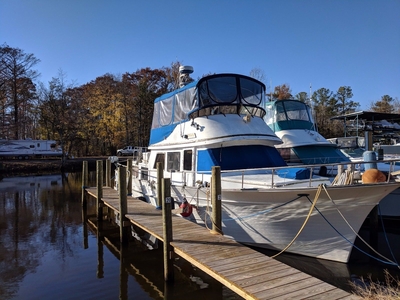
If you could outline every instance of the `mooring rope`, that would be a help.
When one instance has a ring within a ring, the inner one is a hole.
[[[287,249],[291,247],[291,245],[292,245],[303,230],[309,219],[311,215],[318,200],[322,189],[322,185],[319,185],[314,200],[307,216],[301,227],[298,232],[289,244],[283,249],[278,253],[272,256],[272,258],[274,258],[286,251]]]
[[[354,229],[341,212],[338,208],[337,204],[334,201],[331,197],[327,190],[325,186],[324,185],[324,189],[328,197],[334,205],[339,214],[352,231],[364,244],[376,254],[387,261],[394,265],[395,265],[400,268],[400,266],[395,262],[387,258],[378,252],[363,239]],[[350,241],[339,232],[325,217],[317,208],[316,209],[329,225],[341,236],[353,246],[361,252],[373,258],[374,258],[374,257],[357,247]],[[376,258],[374,259],[376,259],[382,262],[387,263],[383,261]]]
[[[398,264],[398,263],[395,256],[394,255],[390,244],[388,239],[384,224],[382,214],[381,216],[380,206],[378,202],[378,212],[380,216],[381,225],[382,227],[386,242],[388,246],[390,252],[395,263]]]
[[[353,172],[349,170],[345,170],[343,173],[339,174],[338,173],[332,182],[332,185],[350,185],[354,183],[354,174]]]

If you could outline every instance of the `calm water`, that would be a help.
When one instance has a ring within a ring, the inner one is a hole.
[[[0,299],[193,299],[242,299],[211,278],[182,260],[176,262],[175,285],[166,285],[163,278],[162,249],[151,249],[138,242],[132,244],[121,257],[117,231],[108,228],[100,237],[83,218],[81,203],[81,173],[71,173],[63,175],[5,178],[0,182]],[[371,260],[365,255],[353,255],[351,264],[335,263],[285,254],[277,258],[281,261],[339,287],[349,290],[348,282],[352,274],[362,277],[383,278],[384,269],[388,269],[394,276],[400,277],[398,268]],[[400,259],[400,239],[398,233],[389,233],[388,238],[398,262]],[[386,255],[391,258],[384,236],[379,234],[379,249]],[[90,185],[95,186],[95,173],[90,173]],[[88,203],[88,215],[94,212],[93,204]],[[267,256],[274,253],[263,251]]]

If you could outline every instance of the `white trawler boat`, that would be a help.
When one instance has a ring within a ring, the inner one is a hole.
[[[149,152],[143,153],[142,158],[134,163],[132,195],[157,205],[157,162],[162,164],[164,178],[171,178],[171,193],[176,202],[186,200],[195,207],[193,219],[211,221],[207,213],[210,209],[209,188],[212,166],[221,167],[221,180],[222,228],[223,234],[245,244],[270,249],[281,250],[290,244],[309,215],[306,225],[287,251],[308,256],[342,262],[348,261],[357,232],[368,214],[381,199],[400,185],[396,181],[372,184],[332,185],[328,178],[318,176],[304,166],[292,169],[288,167],[274,146],[282,142],[263,120],[265,113],[265,85],[251,77],[235,74],[217,74],[204,77],[172,92],[155,99],[153,120],[150,138]]]

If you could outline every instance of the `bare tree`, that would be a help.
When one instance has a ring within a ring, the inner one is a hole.
[[[75,137],[79,126],[78,122],[79,118],[79,109],[80,105],[75,102],[76,97],[73,97],[72,89],[72,85],[67,85],[65,81],[66,76],[61,69],[57,77],[53,77],[47,89],[42,83],[40,91],[40,122],[47,132],[46,139],[56,139],[60,143],[63,153],[63,164],[64,162],[66,145],[71,139]]]
[[[265,83],[266,78],[267,80],[265,73],[262,69],[258,68],[254,68],[250,71],[250,75],[249,76],[258,80],[264,83]]]
[[[40,61],[32,54],[28,54],[18,48],[13,48],[4,43],[0,48],[0,92],[2,104],[5,111],[1,113],[5,116],[10,115],[9,122],[13,129],[13,138],[18,139],[23,135],[21,121],[24,121],[26,111],[25,109],[29,107],[29,102],[33,101],[35,92],[35,87],[33,82],[39,74],[33,67]]]

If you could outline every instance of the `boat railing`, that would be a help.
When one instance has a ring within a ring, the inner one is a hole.
[[[387,174],[387,183],[390,179],[392,174],[395,175],[399,175],[400,169],[400,158],[393,159],[374,160],[360,161],[354,161],[337,163],[321,164],[298,165],[278,167],[274,168],[255,169],[237,170],[221,171],[221,173],[226,174],[231,174],[235,172],[241,172],[242,176],[241,183],[242,181],[242,189],[246,181],[244,176],[251,174],[252,170],[257,172],[262,170],[271,171],[271,187],[276,186],[274,180],[275,176],[279,176],[276,171],[294,168],[300,168],[309,169],[310,175],[308,185],[311,186],[315,175],[319,175],[314,173],[314,170],[319,170],[321,167],[330,168],[336,167],[338,173],[334,175],[337,176],[341,174],[346,170],[348,170],[351,172],[362,172],[369,168],[374,164],[384,163],[389,165],[386,171],[381,169],[379,170]],[[377,167],[378,171],[379,169],[378,165]],[[325,176],[320,175],[321,177]]]
[[[284,182],[277,180],[277,177],[286,179],[284,174],[278,172],[282,170],[289,170],[294,168],[299,169],[304,169],[309,171],[308,178],[303,177],[303,182],[311,187],[315,181],[326,179],[326,177],[316,173],[323,167],[327,168],[334,167],[337,169],[336,177],[347,171],[351,173],[357,183],[362,177],[353,175],[358,172],[358,176],[364,170],[370,168],[372,164],[376,164],[383,163],[388,164],[387,170],[382,170],[387,176],[388,183],[394,170],[397,176],[400,169],[400,158],[395,159],[373,160],[363,161],[357,161],[326,164],[316,164],[304,165],[286,166],[270,168],[236,169],[238,170],[221,170],[221,176],[223,181],[234,180],[240,180],[240,184],[242,189],[252,184],[255,180],[251,180],[250,175],[258,175],[269,174],[269,183],[265,181],[263,185],[271,188],[290,185],[296,183],[296,180],[288,180]],[[211,170],[208,172],[197,173],[193,171],[188,171],[170,170],[164,174],[170,177],[172,185],[181,186],[208,186],[211,176]],[[156,182],[157,178],[156,170],[152,170],[147,168],[139,168],[136,164],[132,172],[134,177],[143,180],[151,182]],[[343,181],[337,181],[334,184],[339,185],[350,184]],[[333,179],[329,182],[335,182]],[[335,176],[330,176],[334,179]]]

